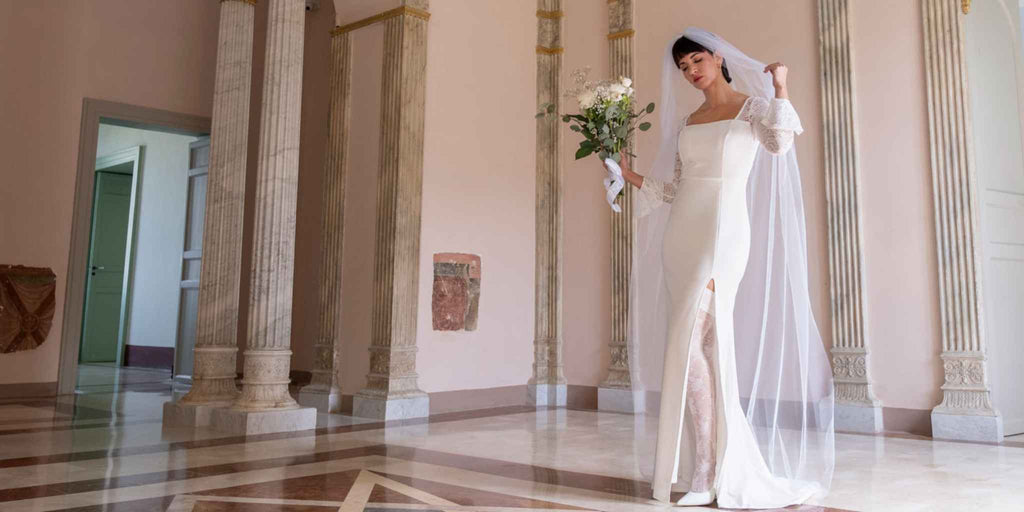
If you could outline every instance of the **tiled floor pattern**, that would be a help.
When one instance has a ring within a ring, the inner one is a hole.
[[[172,397],[166,373],[111,375],[114,369],[89,369],[79,395],[55,399],[0,402],[0,511],[74,510],[79,511],[399,511],[634,511],[667,510],[672,507],[649,500],[650,488],[636,469],[630,416],[597,412],[516,407],[440,415],[428,419],[383,424],[337,415],[319,415],[317,430],[236,438],[205,429],[161,428],[161,404]],[[922,438],[837,435],[837,467],[832,491],[817,504],[790,508],[805,511],[875,510],[894,511],[1023,510],[1015,505],[1024,495],[1024,450],[1017,442],[998,445],[939,442]]]

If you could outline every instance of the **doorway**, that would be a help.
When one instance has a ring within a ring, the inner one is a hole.
[[[79,363],[112,367],[131,366],[172,368],[175,364],[175,348],[179,331],[183,273],[183,242],[186,234],[186,206],[191,154],[190,144],[209,135],[210,118],[86,98],[83,103],[69,260],[67,272],[58,384],[58,394],[76,393]],[[181,158],[172,171],[161,170],[158,139],[181,142],[173,151]],[[101,143],[102,132],[122,134]],[[169,193],[172,183],[177,195]],[[139,140],[141,132],[149,134]]]

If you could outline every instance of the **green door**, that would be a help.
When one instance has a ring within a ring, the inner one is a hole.
[[[128,235],[132,181],[132,175],[109,172],[97,172],[93,208],[93,221],[90,244],[89,265],[80,355],[80,362],[113,362],[117,360],[125,270],[125,258]]]

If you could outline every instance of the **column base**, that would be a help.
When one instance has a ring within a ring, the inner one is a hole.
[[[193,380],[191,375],[178,375],[173,378],[172,383],[172,388],[175,390],[190,390],[193,384]]]
[[[425,394],[410,397],[396,398],[385,398],[356,394],[353,398],[353,416],[387,421],[394,420],[429,417],[429,396]]]
[[[627,389],[598,387],[598,411],[619,412],[633,414],[644,411],[645,407],[645,396],[644,391]]]
[[[551,406],[564,407],[567,402],[567,384],[528,384],[527,395],[527,401],[528,405],[539,406]]]
[[[338,389],[328,391],[321,389],[308,389],[313,386],[305,386],[300,390],[296,401],[301,405],[307,407],[313,407],[322,413],[338,413],[341,405],[342,395]]]
[[[998,413],[992,415],[949,414],[933,411],[931,412],[932,436],[936,439],[946,439],[970,441],[995,442],[1002,442],[1004,434],[1002,418]]]
[[[269,433],[297,431],[314,429],[316,425],[317,409],[309,407],[302,408],[267,410],[240,410],[229,408],[222,408],[214,410],[211,416],[210,427],[215,430],[238,435],[252,435]]]
[[[836,403],[834,407],[834,422],[836,430],[851,432],[876,434],[884,431],[882,410],[880,406],[875,406],[856,404],[850,404]]]
[[[217,402],[197,404],[182,403],[177,400],[163,403],[163,426],[168,427],[206,427],[210,425],[213,411],[231,406],[232,402]]]

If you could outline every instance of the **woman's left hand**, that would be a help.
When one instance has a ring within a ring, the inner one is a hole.
[[[765,67],[764,72],[772,74],[773,84],[776,91],[776,98],[785,98],[787,91],[787,82],[788,68],[782,62],[775,62]]]

